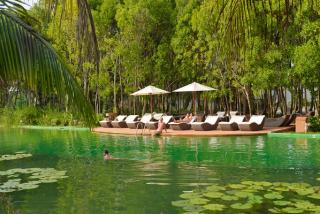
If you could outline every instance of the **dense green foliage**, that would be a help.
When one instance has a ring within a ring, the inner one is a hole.
[[[100,113],[110,111],[125,113],[140,113],[147,110],[142,98],[129,96],[131,93],[150,84],[171,91],[179,87],[195,81],[217,88],[218,91],[201,94],[201,101],[198,100],[199,109],[205,109],[211,113],[218,110],[237,110],[243,113],[262,113],[272,117],[278,113],[305,112],[312,110],[320,110],[320,54],[320,7],[316,1],[287,1],[281,0],[259,1],[183,0],[89,0],[99,49],[99,70],[88,47],[84,45],[89,38],[79,38],[82,32],[79,27],[81,8],[75,4],[67,7],[63,4],[58,4],[54,16],[48,18],[44,1],[39,1],[30,12],[39,22],[32,25],[50,40],[57,51],[64,58],[71,68],[74,77],[80,84],[86,97],[96,104],[96,111]],[[173,113],[190,109],[191,93],[160,96],[154,98],[155,110]],[[57,106],[55,99],[39,99],[39,94],[33,94],[38,106],[43,106],[49,102],[61,109],[64,101],[59,101]]]
[[[88,125],[93,125],[95,119],[92,107],[82,92],[77,82],[71,74],[68,66],[64,61],[55,51],[48,42],[44,39],[27,24],[23,20],[28,21],[26,14],[22,7],[6,0],[1,0],[0,3],[0,92],[1,103],[4,107],[10,99],[9,98],[17,91],[22,91],[22,93],[30,95],[34,93],[36,98],[53,96],[64,101],[65,105],[84,118]]]
[[[320,118],[318,115],[317,117],[313,117],[309,118],[309,125],[308,130],[314,132],[320,132]]]
[[[44,109],[37,107],[24,107],[26,108],[18,109],[6,108],[0,109],[0,123],[7,126],[28,125],[32,125],[55,126],[85,126],[84,122],[78,118],[75,118],[71,113],[63,112],[59,112],[55,110],[48,109]]]

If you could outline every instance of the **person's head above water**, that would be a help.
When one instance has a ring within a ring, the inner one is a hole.
[[[104,153],[105,155],[109,155],[109,151],[107,150],[105,150]]]

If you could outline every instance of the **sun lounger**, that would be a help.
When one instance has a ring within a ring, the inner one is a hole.
[[[219,125],[221,130],[226,131],[230,131],[239,130],[238,124],[244,121],[245,120],[245,116],[244,116],[235,115],[231,116],[231,118],[229,122],[220,122]]]
[[[230,111],[229,113],[230,117],[234,116],[239,115],[239,112],[237,111]]]
[[[264,125],[265,119],[265,115],[252,115],[249,121],[250,122],[242,122],[238,124],[241,131],[255,131],[262,130]]]
[[[157,127],[158,122],[163,115],[163,113],[155,113],[152,118],[151,121],[150,121],[145,124],[145,128],[152,129],[156,129]]]
[[[127,128],[127,124],[128,122],[132,122],[136,120],[137,120],[138,116],[139,115],[130,115],[126,117],[125,120],[119,121],[112,121],[111,123],[114,128]]]
[[[216,114],[219,118],[220,121],[228,121],[228,116],[227,116],[225,111],[217,111]]]
[[[140,121],[131,121],[126,123],[127,127],[132,129],[141,128],[145,128],[145,124],[149,122],[150,122],[153,117],[152,118],[152,114],[148,113],[146,115],[145,113],[142,117]]]
[[[112,128],[112,126],[111,122],[115,119],[116,113],[106,113],[105,116],[106,116],[103,120],[99,121],[100,126],[106,128]]]
[[[218,117],[225,117],[226,113],[225,115],[225,111],[217,111],[216,114]]]
[[[146,128],[153,129],[157,129],[158,127],[158,121],[151,121],[147,123],[146,124]],[[164,115],[166,116],[162,116],[164,124],[166,124],[167,128],[170,126],[167,124],[173,120],[173,116],[168,116]]]
[[[295,113],[291,114],[288,120],[283,124],[281,125],[285,127],[286,126],[290,126],[291,123],[294,122],[297,116],[297,115],[298,114]]]
[[[220,120],[219,116],[214,116],[210,115],[208,116],[207,116],[204,122],[195,122],[191,123],[191,127],[193,130],[200,131],[207,131],[216,129]]]
[[[288,123],[289,118],[290,120],[290,115],[285,115],[279,118],[267,118],[265,122],[265,127],[281,127]]]
[[[171,129],[176,130],[187,130],[191,129],[191,123],[194,122],[195,122],[196,118],[196,116],[194,116],[190,122],[170,122],[169,124]]]
[[[100,126],[106,128],[112,128],[113,127],[111,123],[113,121],[105,120],[101,120],[103,121],[99,121]]]
[[[139,116],[140,115],[130,115],[125,119],[126,120],[121,123],[125,123],[125,127],[129,127],[128,126],[127,124],[133,122],[137,121],[137,120]]]
[[[153,120],[157,121],[161,119],[160,118],[163,116],[163,113],[154,113],[152,119]]]
[[[125,128],[126,126],[125,122],[123,121],[126,119],[127,115],[118,115],[115,119],[114,121],[111,121],[112,127],[117,128]]]

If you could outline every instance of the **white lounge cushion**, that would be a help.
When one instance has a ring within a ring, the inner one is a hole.
[[[252,115],[249,121],[249,123],[255,123],[259,125],[261,125],[265,117],[265,115]]]
[[[219,111],[216,113],[218,117],[224,117],[225,116],[225,112],[223,111]]]
[[[236,116],[238,113],[238,111],[230,111],[230,116]]]
[[[155,113],[157,114],[153,114],[153,119],[157,120],[161,120],[160,119],[163,115],[163,113]]]
[[[147,114],[143,115],[143,116],[140,121],[140,122],[145,123],[149,122],[152,118],[152,115],[150,114]]]
[[[204,122],[207,123],[211,124],[212,125],[216,124],[219,119],[219,116],[207,116]]]
[[[230,124],[235,123],[239,124],[239,123],[243,124],[243,120],[245,119],[245,116],[241,116],[235,115],[236,116],[232,116],[229,122],[221,122],[218,124]]]
[[[245,117],[246,116],[241,116],[235,115],[233,116],[232,116],[229,122],[232,123],[240,123],[244,121]]]
[[[163,117],[163,122],[166,124],[170,123],[168,122],[174,117],[172,116],[163,116],[162,119]]]
[[[138,116],[139,115],[130,115],[124,120],[127,122],[134,122]]]
[[[124,121],[127,116],[128,115],[118,115],[115,119],[115,121]]]
[[[215,116],[209,115],[211,116],[207,116],[204,122],[192,122],[192,124],[196,124],[200,125],[204,123],[208,123],[212,125],[216,124],[219,119],[219,116]]]

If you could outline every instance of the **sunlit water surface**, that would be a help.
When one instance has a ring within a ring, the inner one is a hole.
[[[316,178],[320,177],[320,139],[282,138],[271,138],[266,136],[244,137],[195,138],[189,137],[164,137],[124,136],[100,134],[95,134],[85,131],[34,130],[30,129],[0,129],[0,154],[12,154],[18,151],[24,151],[34,156],[18,160],[4,161],[0,162],[0,171],[14,168],[51,167],[61,170],[66,170],[69,177],[52,184],[42,184],[36,189],[9,193],[15,209],[20,213],[140,213],[180,213],[179,209],[171,205],[172,201],[178,200],[182,191],[189,191],[210,184],[217,183],[223,185],[233,182],[238,183],[244,180],[280,182],[306,182],[313,185],[317,184]],[[106,147],[117,160],[103,161],[103,151]]]

